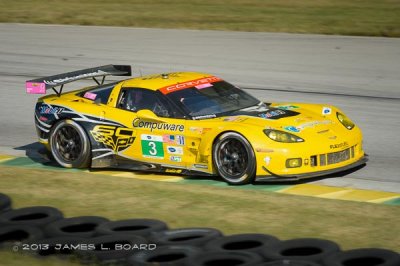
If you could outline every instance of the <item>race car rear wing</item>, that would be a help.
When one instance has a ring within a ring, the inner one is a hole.
[[[99,85],[103,84],[106,76],[112,75],[113,76],[131,76],[131,65],[105,65],[102,66],[80,70],[36,79],[26,81],[26,92],[29,94],[45,94],[47,89],[52,89],[59,96],[61,95],[64,84],[88,78],[91,78]],[[101,81],[97,80],[96,77],[102,77]],[[60,86],[58,90],[55,87]]]

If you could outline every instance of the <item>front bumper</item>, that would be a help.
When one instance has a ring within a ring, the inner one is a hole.
[[[347,165],[333,169],[326,170],[308,173],[293,175],[279,175],[275,174],[269,170],[264,166],[263,165],[263,169],[270,175],[262,176],[256,176],[255,182],[273,182],[280,181],[284,182],[293,181],[298,181],[304,179],[324,176],[336,173],[345,171],[359,166],[365,164],[368,160],[368,155],[365,155],[362,157],[357,161],[348,165]]]

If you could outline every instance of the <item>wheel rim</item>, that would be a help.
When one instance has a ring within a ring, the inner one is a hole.
[[[69,125],[67,125],[60,128],[55,133],[54,138],[55,148],[58,155],[66,162],[70,163],[76,160],[80,157],[83,148],[82,143],[81,137],[75,128]]]
[[[242,177],[245,173],[247,169],[248,163],[248,155],[245,147],[243,143],[236,139],[227,139],[221,143],[220,147],[217,152],[218,164],[219,171],[225,176],[229,176],[229,178],[234,179],[238,179]]]

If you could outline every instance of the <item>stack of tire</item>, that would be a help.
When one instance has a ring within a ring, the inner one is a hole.
[[[16,209],[12,209],[11,200],[7,195],[0,193],[0,249],[27,252],[35,256],[57,256],[61,258],[77,257],[82,264],[147,266],[153,265],[170,266],[291,266],[400,266],[400,254],[394,251],[374,248],[358,249],[343,251],[334,241],[312,238],[281,240],[269,234],[247,234],[225,235],[219,230],[212,228],[188,228],[170,229],[163,221],[152,219],[134,219],[111,221],[105,218],[96,216],[85,216],[65,218],[60,210],[49,206],[39,206]]]

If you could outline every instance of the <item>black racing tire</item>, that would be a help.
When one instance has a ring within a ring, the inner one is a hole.
[[[89,238],[94,236],[96,228],[100,225],[109,221],[108,219],[102,217],[96,216],[80,216],[76,217],[66,218],[49,224],[44,228],[44,232],[47,237],[54,237],[65,236],[72,237]]]
[[[13,225],[29,225],[44,228],[47,224],[63,219],[63,215],[61,211],[56,208],[47,206],[36,206],[34,207],[29,207],[11,210],[7,212],[0,214],[0,223],[4,224]]]
[[[309,261],[291,260],[277,260],[279,261],[268,262],[264,262],[259,264],[253,265],[256,266],[322,266],[322,264],[317,263]]]
[[[396,252],[390,250],[374,248],[364,248],[362,249],[357,249],[344,251],[333,254],[327,257],[323,260],[324,265],[329,266],[385,266],[400,266],[400,254]]]
[[[3,248],[15,247],[16,246],[23,251],[24,250],[20,247],[21,243],[25,243],[35,241],[44,238],[43,232],[40,228],[32,226],[26,225],[8,225],[0,227],[0,249]],[[13,250],[16,251],[18,250]]]
[[[196,246],[200,247],[204,245],[208,242],[216,238],[223,236],[222,232],[216,229],[212,228],[182,228],[180,229],[174,229],[157,232],[152,233],[149,239],[158,245],[162,246],[163,245],[175,245],[192,246]]]
[[[222,250],[229,251],[243,251],[257,253],[261,255],[261,251],[268,248],[268,246],[273,245],[279,242],[278,238],[270,235],[264,234],[237,234],[235,235],[224,236],[213,240],[209,242],[205,245],[205,250],[209,250],[218,251],[216,250],[224,251]]]
[[[46,257],[50,256],[55,255],[59,257],[68,257],[74,255],[75,251],[79,249],[81,244],[87,239],[75,237],[54,237],[52,238],[46,238],[38,240],[31,241],[27,243],[30,248],[30,252],[34,255],[40,257]]]
[[[130,219],[128,220],[112,221],[102,224],[96,228],[96,235],[108,235],[117,233],[130,234],[137,235],[145,237],[149,236],[152,232],[156,232],[169,229],[166,223],[162,221],[153,219]]]
[[[302,260],[316,262],[320,263],[322,259],[333,253],[341,251],[339,245],[332,241],[322,239],[312,238],[302,238],[298,239],[293,239],[279,242],[279,243],[270,246],[266,249],[262,250],[261,254],[267,261],[282,260]]]
[[[221,266],[225,265],[234,266],[253,266],[258,263],[260,263],[264,261],[262,257],[256,253],[237,251],[210,251],[208,252],[204,252],[190,258],[188,258],[186,266]]]
[[[149,245],[147,240],[141,236],[131,235],[115,234],[113,235],[107,235],[90,238],[86,239],[84,243],[86,243],[88,248],[85,250],[80,250],[76,252],[76,253],[82,264],[118,265],[125,264],[127,258],[138,252],[149,248],[156,249],[156,244]]]
[[[190,246],[161,246],[156,249],[151,251],[141,251],[131,256],[127,260],[127,266],[152,266],[156,265],[161,266],[182,266],[186,265],[187,260],[194,256],[203,252],[201,248]]]
[[[0,214],[7,211],[11,210],[11,204],[12,206],[11,198],[5,194],[1,193],[0,194]]]
[[[218,175],[230,185],[240,185],[250,183],[254,180],[256,169],[256,161],[255,154],[251,145],[247,139],[239,133],[233,132],[225,132],[216,138],[213,147],[213,163]]]
[[[52,128],[50,132],[49,142],[52,155],[58,164],[66,168],[86,168],[90,166],[91,158],[91,148],[90,141],[84,129],[76,122],[72,120],[66,119],[68,120],[62,120],[56,123]]]

